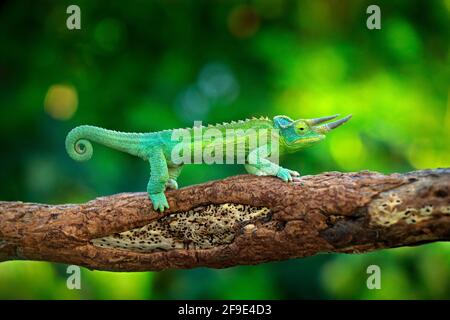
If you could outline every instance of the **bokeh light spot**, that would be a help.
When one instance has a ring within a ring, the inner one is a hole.
[[[388,22],[385,27],[386,31],[385,33],[387,46],[391,51],[394,56],[401,61],[405,60],[409,61],[418,57],[422,50],[422,43],[418,35],[414,29],[411,24],[404,20],[397,19]]]
[[[193,121],[204,118],[208,112],[210,108],[209,102],[206,96],[199,90],[197,86],[193,85],[180,94],[178,98],[176,103],[176,107],[179,111],[179,114],[185,119],[189,121]]]
[[[245,5],[240,5],[231,10],[228,19],[228,26],[229,30],[232,34],[238,38],[248,38],[255,34],[258,30],[260,26],[260,18],[258,14],[255,9],[251,6]]]
[[[431,141],[427,139],[418,139],[409,147],[407,155],[409,161],[414,168],[419,169],[428,169],[442,167],[447,167],[450,163],[450,156],[444,152],[440,152],[433,147]]]
[[[78,105],[78,95],[76,90],[74,86],[59,84],[55,84],[57,85],[53,85],[49,88],[45,97],[44,104],[45,111],[52,117],[59,120],[66,120],[71,118],[77,109]]]
[[[446,8],[450,13],[450,0],[444,0],[444,3]]]
[[[233,74],[226,64],[219,63],[209,63],[200,72],[198,80],[198,85],[203,94],[207,96],[209,99],[216,100],[220,100],[226,103],[230,103],[236,99],[239,93],[239,86]]]
[[[116,50],[119,46],[124,36],[124,29],[122,24],[118,21],[114,19],[107,18],[99,22],[95,28],[94,33],[94,37],[96,42],[101,49],[108,52],[112,52]]]
[[[347,129],[346,131],[337,131],[329,133],[330,139],[329,145],[331,154],[334,159],[341,168],[345,170],[359,170],[363,169],[364,163],[367,153],[365,148],[358,134]]]

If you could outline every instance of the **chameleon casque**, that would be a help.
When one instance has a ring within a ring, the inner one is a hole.
[[[349,120],[351,115],[332,122],[327,122],[339,116],[337,115],[318,118],[293,120],[286,116],[276,116],[272,119],[266,118],[254,118],[235,122],[212,125],[205,127],[166,130],[157,132],[141,133],[133,133],[119,132],[98,127],[86,125],[79,126],[70,131],[66,138],[66,149],[70,157],[78,161],[85,161],[90,159],[93,153],[92,141],[106,146],[141,158],[150,163],[150,178],[146,188],[155,210],[163,211],[169,207],[164,191],[168,188],[178,189],[177,179],[184,164],[193,163],[194,154],[190,153],[189,161],[173,161],[173,152],[175,148],[185,147],[203,152],[220,149],[227,152],[234,147],[241,146],[244,153],[244,166],[249,173],[261,176],[275,176],[287,182],[298,176],[298,172],[284,168],[268,158],[276,152],[280,155],[296,152],[300,150],[323,140],[326,133]],[[265,135],[264,139],[258,138],[264,142],[254,146],[248,142],[255,132],[261,132]],[[222,140],[205,134],[210,129],[215,129],[215,132],[223,135]],[[178,140],[173,138],[174,134],[183,135],[188,134],[189,139]],[[200,130],[200,134],[196,134],[195,130]]]

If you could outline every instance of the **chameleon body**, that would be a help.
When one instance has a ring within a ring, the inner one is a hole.
[[[143,133],[128,133],[109,130],[93,126],[84,125],[77,127],[70,131],[66,138],[66,149],[70,157],[78,161],[85,161],[90,159],[93,153],[92,141],[106,146],[141,158],[149,163],[150,169],[150,178],[146,188],[155,210],[163,211],[169,207],[164,191],[168,188],[178,189],[177,179],[184,164],[193,163],[205,154],[211,155],[217,163],[243,163],[249,173],[262,176],[275,176],[287,182],[292,181],[294,177],[299,176],[298,172],[284,168],[274,161],[274,156],[292,153],[319,142],[324,139],[326,133],[349,120],[351,115],[333,122],[324,123],[337,117],[337,115],[322,118],[293,120],[286,116],[276,116],[272,119],[266,118],[256,118],[235,122],[219,124],[213,126],[166,130],[157,132]],[[182,158],[173,156],[179,154],[177,150],[190,150],[184,153]],[[258,143],[250,143],[258,135]]]

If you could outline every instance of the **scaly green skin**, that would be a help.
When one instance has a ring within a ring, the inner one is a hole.
[[[178,189],[177,180],[184,163],[172,162],[172,153],[176,147],[187,145],[193,149],[201,147],[202,153],[218,147],[223,149],[223,163],[225,163],[226,149],[244,145],[244,165],[247,171],[252,174],[266,176],[266,175],[275,176],[287,182],[292,181],[293,177],[299,176],[298,172],[284,168],[268,159],[273,152],[271,141],[277,141],[279,155],[295,152],[325,139],[325,133],[349,120],[351,116],[325,124],[320,124],[333,119],[338,115],[334,116],[312,119],[305,119],[293,120],[286,116],[276,116],[271,120],[267,118],[253,119],[198,128],[177,129],[148,133],[130,133],[118,132],[97,127],[84,125],[75,128],[66,136],[66,149],[71,158],[78,161],[85,161],[90,159],[93,153],[92,141],[141,158],[150,163],[150,178],[146,188],[155,210],[163,211],[169,207],[164,192],[166,188]],[[267,140],[264,144],[253,146],[247,142],[252,132],[261,132],[263,128]],[[215,129],[215,132],[223,135],[224,139],[218,140],[207,136],[208,129]],[[189,140],[173,140],[174,134],[190,133]]]

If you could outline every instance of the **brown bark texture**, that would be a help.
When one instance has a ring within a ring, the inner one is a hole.
[[[20,202],[0,202],[0,261],[15,260],[37,260],[79,265],[92,269],[118,271],[156,271],[176,268],[180,269],[200,267],[222,268],[304,257],[327,252],[360,253],[386,248],[417,245],[430,242],[450,240],[450,169],[436,169],[389,175],[366,171],[351,173],[330,172],[312,176],[304,176],[288,184],[276,178],[242,175],[166,192],[170,208],[162,213],[153,211],[151,203],[145,193],[126,193],[98,198],[83,204],[52,205]],[[164,245],[153,247],[138,244],[159,241],[160,230],[164,230]],[[122,239],[126,245],[116,245],[116,239]],[[136,230],[132,236],[124,236],[131,230]],[[146,233],[140,231],[146,226]]]

